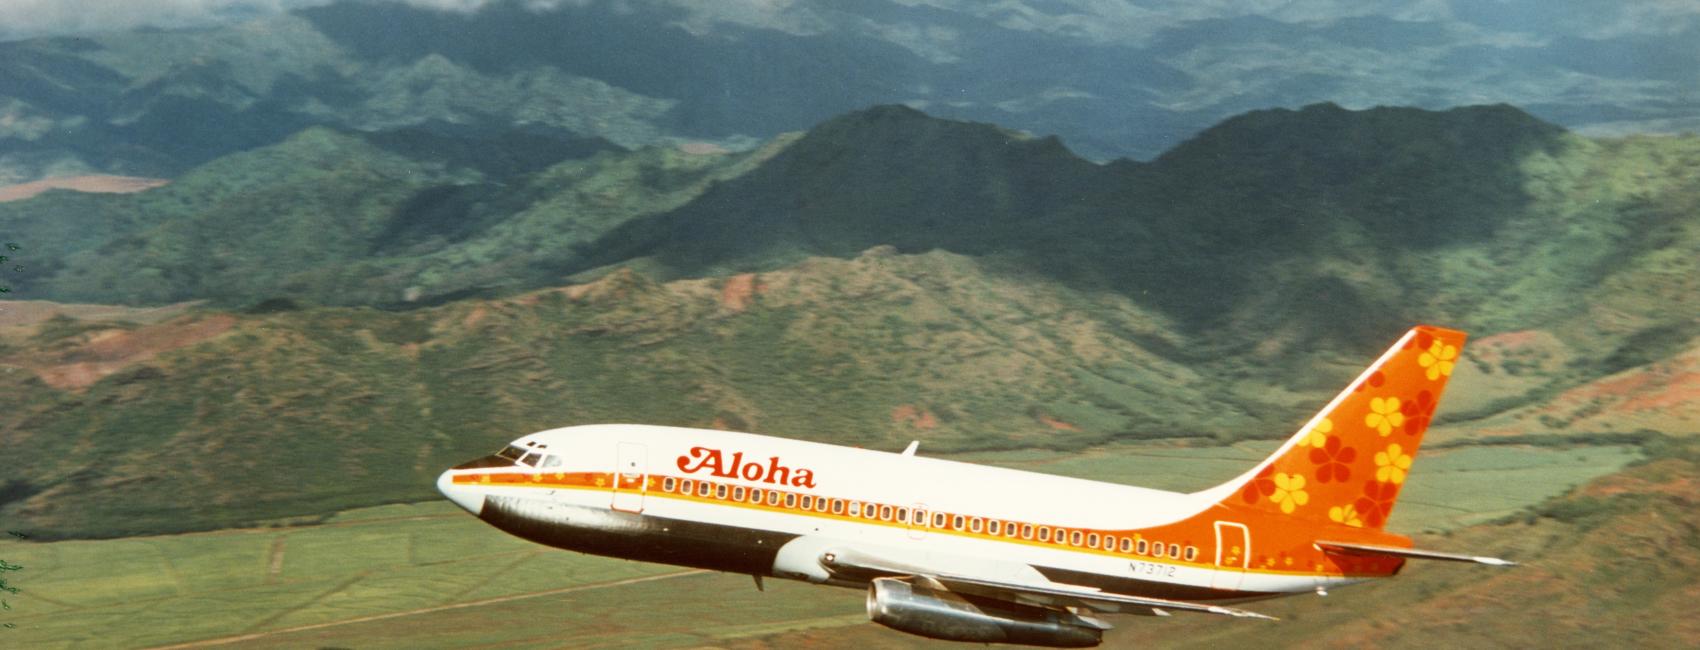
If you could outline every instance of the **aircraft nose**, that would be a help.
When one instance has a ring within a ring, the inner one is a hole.
[[[463,484],[455,484],[453,480],[453,470],[442,472],[437,481],[437,489],[449,500],[462,508],[475,515],[480,514],[484,501],[483,494],[476,486]]]

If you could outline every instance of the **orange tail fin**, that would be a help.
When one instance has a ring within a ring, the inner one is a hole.
[[[1385,525],[1405,481],[1426,430],[1464,344],[1466,333],[1429,326],[1416,326],[1408,332],[1268,459],[1238,478],[1206,491],[1217,502],[1231,507],[1271,509],[1290,516],[1379,530]]]

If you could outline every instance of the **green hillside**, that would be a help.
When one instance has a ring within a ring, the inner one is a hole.
[[[1291,429],[1295,405],[1279,397],[1270,409],[1256,409],[1166,355],[1179,346],[1162,319],[1121,298],[1014,279],[957,254],[898,256],[876,251],[852,261],[819,258],[777,273],[660,284],[625,270],[589,284],[402,312],[319,307],[262,314],[193,313],[154,325],[57,317],[13,334],[0,376],[0,443],[32,462],[13,468],[3,512],[45,535],[105,535],[221,526],[350,506],[432,497],[432,478],[444,468],[526,432],[572,423],[630,421],[764,431],[849,444],[897,448],[917,437],[937,451],[1027,446],[1074,448],[1120,436],[1246,435]],[[1327,398],[1305,394],[1311,408]]]
[[[56,192],[0,206],[0,225],[35,256],[14,290],[91,301],[213,299],[211,310],[153,325],[62,317],[4,333],[0,441],[33,461],[6,478],[0,511],[62,536],[206,528],[429,496],[430,478],[444,467],[526,431],[580,422],[629,421],[735,428],[894,449],[917,437],[936,449],[1075,448],[1112,439],[1171,437],[1226,441],[1284,436],[1411,322],[1437,322],[1473,333],[1436,437],[1452,442],[1526,435],[1619,442],[1644,430],[1682,436],[1700,430],[1700,410],[1677,407],[1694,393],[1699,235],[1699,137],[1584,140],[1500,106],[1432,113],[1398,108],[1356,112],[1323,106],[1244,115],[1149,164],[1090,165],[1051,141],[890,107],[855,113],[748,153],[662,147],[628,152],[562,142],[502,158],[311,128],[275,146],[217,160],[165,187],[127,196]]]
[[[0,205],[0,233],[27,245],[37,263],[9,279],[18,295],[63,301],[142,305],[204,298],[231,308],[283,297],[306,303],[384,305],[559,284],[563,268],[582,268],[570,249],[631,217],[671,209],[698,195],[713,181],[742,173],[784,143],[746,153],[690,153],[674,148],[628,152],[596,141],[556,140],[515,132],[503,139],[481,139],[424,130],[359,135],[313,127],[274,145],[217,159],[152,192],[94,195],[60,191]]]

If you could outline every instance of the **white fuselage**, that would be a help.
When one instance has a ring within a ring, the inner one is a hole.
[[[1245,527],[1231,521],[1216,522],[1215,534],[1165,539],[1160,531],[1168,524],[1208,515],[1219,495],[1177,493],[922,457],[723,431],[637,425],[593,425],[549,430],[525,436],[511,446],[538,466],[470,463],[444,473],[438,487],[454,502],[498,527],[534,541],[585,552],[849,586],[866,580],[830,573],[820,562],[821,554],[845,547],[910,564],[999,581],[1040,585],[1054,581],[1095,586],[1105,591],[1194,600],[1245,600],[1358,582],[1352,577],[1257,571],[1229,558],[1251,555],[1251,537],[1237,537]]]

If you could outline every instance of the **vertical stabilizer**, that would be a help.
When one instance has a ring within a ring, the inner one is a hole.
[[[1408,332],[1265,461],[1242,476],[1200,494],[1218,503],[1238,508],[1255,508],[1313,521],[1328,521],[1354,527],[1381,529],[1387,521],[1415,459],[1423,437],[1462,350],[1467,335],[1459,331],[1419,325]]]

